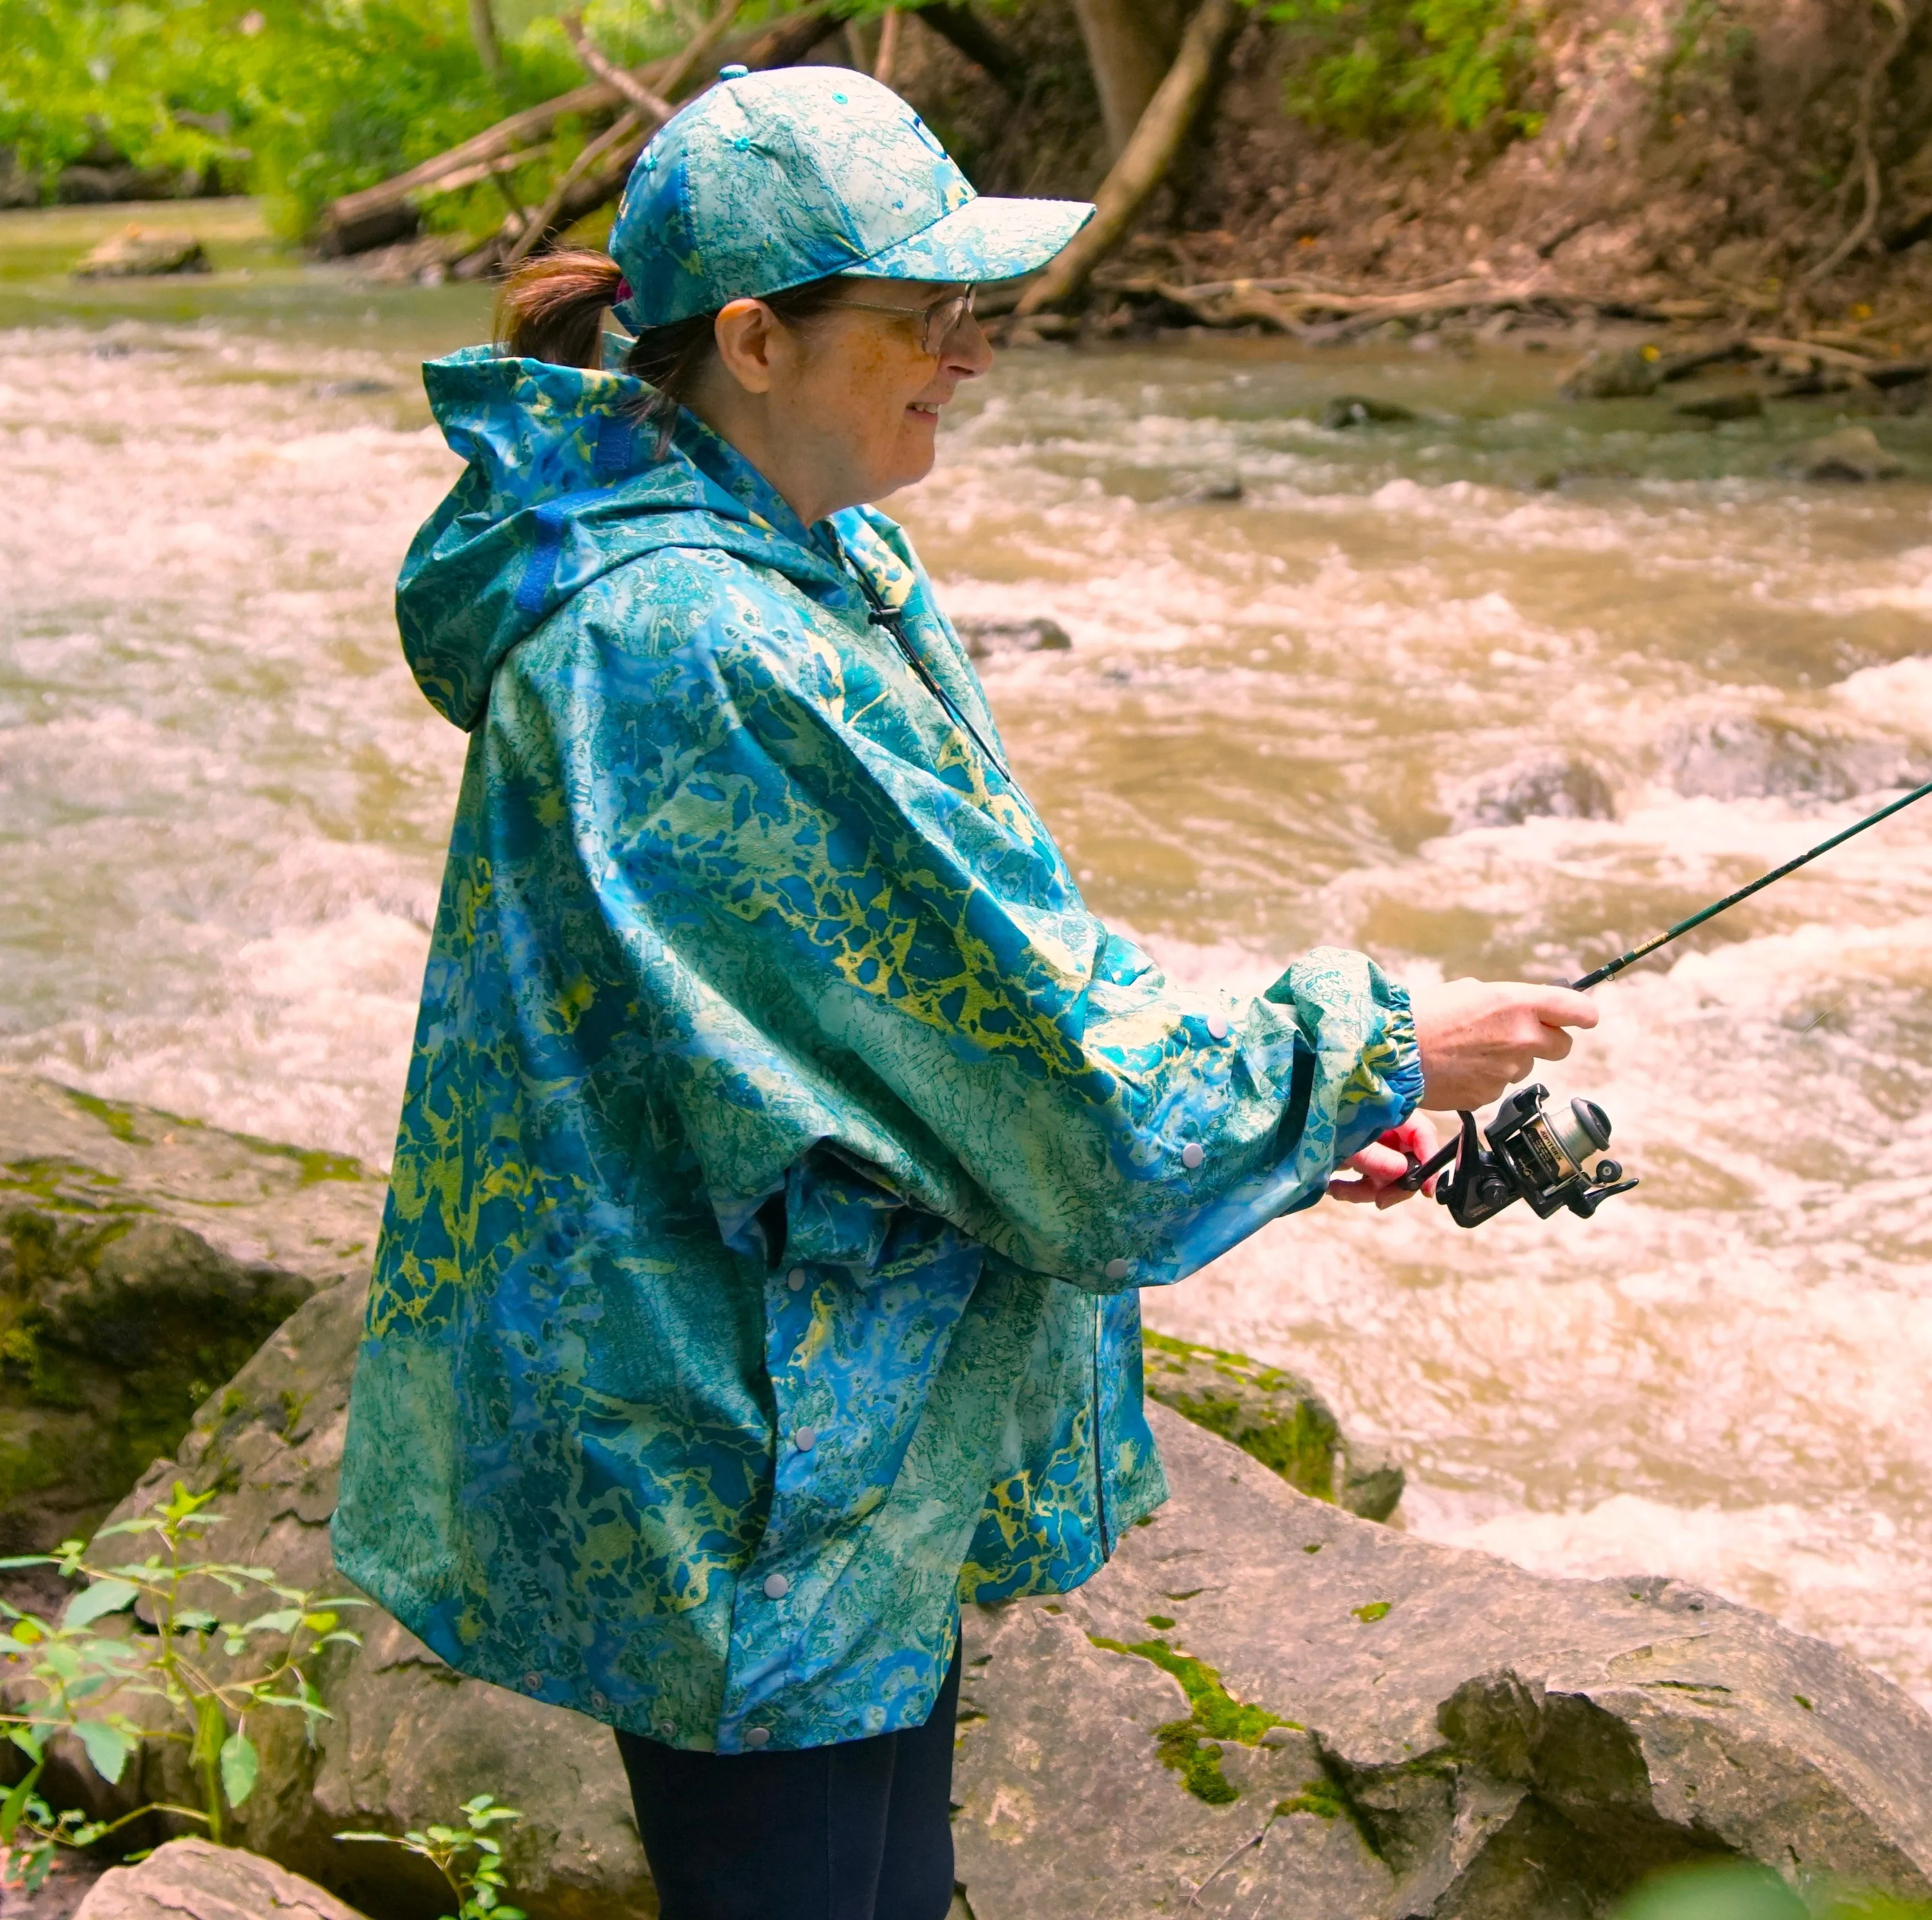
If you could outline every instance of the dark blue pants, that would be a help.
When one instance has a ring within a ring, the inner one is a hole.
[[[923,1726],[825,1747],[791,1751],[728,1755],[684,1751],[622,1731],[616,1736],[630,1782],[640,1832],[660,1901],[661,1920],[946,1920],[954,1888],[949,1802],[961,1661],[957,1650],[932,1715]]]

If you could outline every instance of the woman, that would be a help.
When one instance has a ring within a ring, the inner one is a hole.
[[[1166,1492],[1141,1402],[1137,1288],[1178,1281],[1274,1216],[1334,1192],[1382,1203],[1427,1133],[1411,1109],[1485,1102],[1594,1017],[1580,995],[1462,982],[1418,1006],[1361,955],[1318,950],[1258,998],[1178,989],[1087,910],[1052,836],[1012,778],[980,686],[902,532],[868,503],[928,471],[940,412],[992,358],[971,311],[971,284],[1041,266],[1091,212],[1070,202],[980,200],[912,112],[881,86],[840,69],[730,70],[641,156],[604,255],[565,254],[528,268],[506,296],[507,354],[463,352],[426,370],[436,413],[470,468],[410,550],[398,597],[404,644],[424,693],[472,736],[412,1057],[334,1528],[340,1567],[454,1666],[616,1728],[665,1919],[940,1920],[952,1897],[947,1814],[960,1601],[1069,1590]],[[620,371],[595,370],[606,305],[636,334]]]

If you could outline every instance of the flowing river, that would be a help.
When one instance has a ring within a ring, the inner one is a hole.
[[[1878,422],[1903,478],[1836,490],[1780,477],[1791,447],[1833,424],[1828,401],[1705,430],[1656,400],[1564,406],[1559,353],[1306,352],[1258,340],[1015,352],[956,412],[934,478],[898,502],[956,615],[1058,621],[1072,650],[995,657],[984,669],[1021,776],[1064,840],[1095,908],[1150,945],[1178,977],[1261,986],[1310,943],[1360,945],[1408,979],[1463,973],[1564,980],[1932,774],[1932,420]],[[0,230],[0,1059],[230,1126],[386,1160],[463,740],[421,700],[398,654],[388,594],[405,543],[457,471],[427,417],[415,363],[480,335],[486,304],[476,289],[380,288],[276,260],[243,203],[149,211],[208,232],[215,274],[149,284],[71,283],[64,269],[122,211],[8,213]],[[1384,1216],[1327,1206],[1273,1227],[1202,1276],[1144,1300],[1151,1324],[1298,1367],[1408,1465],[1408,1526],[1555,1573],[1672,1572],[1849,1646],[1932,1705],[1932,804],[1900,816],[1598,994],[1604,1023],[1546,1082],[1603,1102],[1640,1190],[1588,1222],[1511,1214],[1468,1234],[1424,1202]],[[1412,422],[1337,431],[1318,424],[1324,401],[1350,392],[1400,403]]]

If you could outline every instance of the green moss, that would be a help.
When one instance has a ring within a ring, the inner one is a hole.
[[[331,1180],[362,1181],[371,1177],[368,1169],[352,1156],[299,1147],[246,1133],[236,1132],[226,1135],[255,1150],[293,1162],[298,1169],[300,1184],[304,1186]],[[72,1104],[104,1124],[117,1139],[136,1145],[155,1144],[139,1131],[135,1109],[74,1090],[64,1089]],[[176,1132],[216,1132],[202,1121],[153,1109],[152,1117]]]
[[[1336,1494],[1334,1465],[1341,1435],[1332,1415],[1301,1380],[1249,1357],[1147,1331],[1143,1335],[1148,1392],[1185,1418],[1238,1446],[1301,1491],[1332,1503]]]
[[[74,1089],[63,1089],[72,1105],[102,1123],[115,1138],[125,1143],[142,1144],[152,1144],[139,1132],[133,1108]]]
[[[1220,1745],[1201,1740],[1196,1722],[1191,1718],[1164,1724],[1155,1731],[1157,1750],[1162,1765],[1180,1774],[1185,1790],[1210,1805],[1227,1804],[1239,1798],[1239,1789],[1226,1778],[1222,1766],[1222,1750]]]
[[[1295,1796],[1278,1802],[1274,1811],[1279,1816],[1306,1812],[1330,1822],[1350,1811],[1336,1784],[1324,1776],[1306,1782]]]
[[[1172,1617],[1162,1615],[1152,1615],[1146,1617],[1145,1624],[1160,1630],[1166,1630],[1173,1628],[1177,1623]]]
[[[1156,1730],[1156,1745],[1162,1764],[1180,1774],[1186,1790],[1210,1804],[1225,1804],[1239,1797],[1239,1790],[1227,1780],[1222,1766],[1222,1741],[1256,1747],[1269,1728],[1280,1726],[1300,1731],[1300,1724],[1282,1718],[1257,1706],[1238,1701],[1228,1694],[1214,1669],[1159,1639],[1129,1644],[1102,1636],[1090,1635],[1092,1643],[1108,1651],[1148,1660],[1177,1680],[1188,1701],[1191,1712],[1186,1719],[1166,1724]]]
[[[1392,1603],[1377,1600],[1352,1610],[1352,1616],[1365,1623],[1374,1623],[1386,1617],[1391,1610]]]

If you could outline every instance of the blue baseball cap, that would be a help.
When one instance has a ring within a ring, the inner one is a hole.
[[[717,83],[670,118],[646,146],[630,175],[608,245],[628,284],[612,310],[634,333],[714,310],[734,298],[770,294],[824,277],[842,274],[952,283],[1008,279],[1046,265],[1094,214],[1089,202],[980,196],[910,106],[877,80],[843,68],[802,66],[757,73],[726,67]]]

